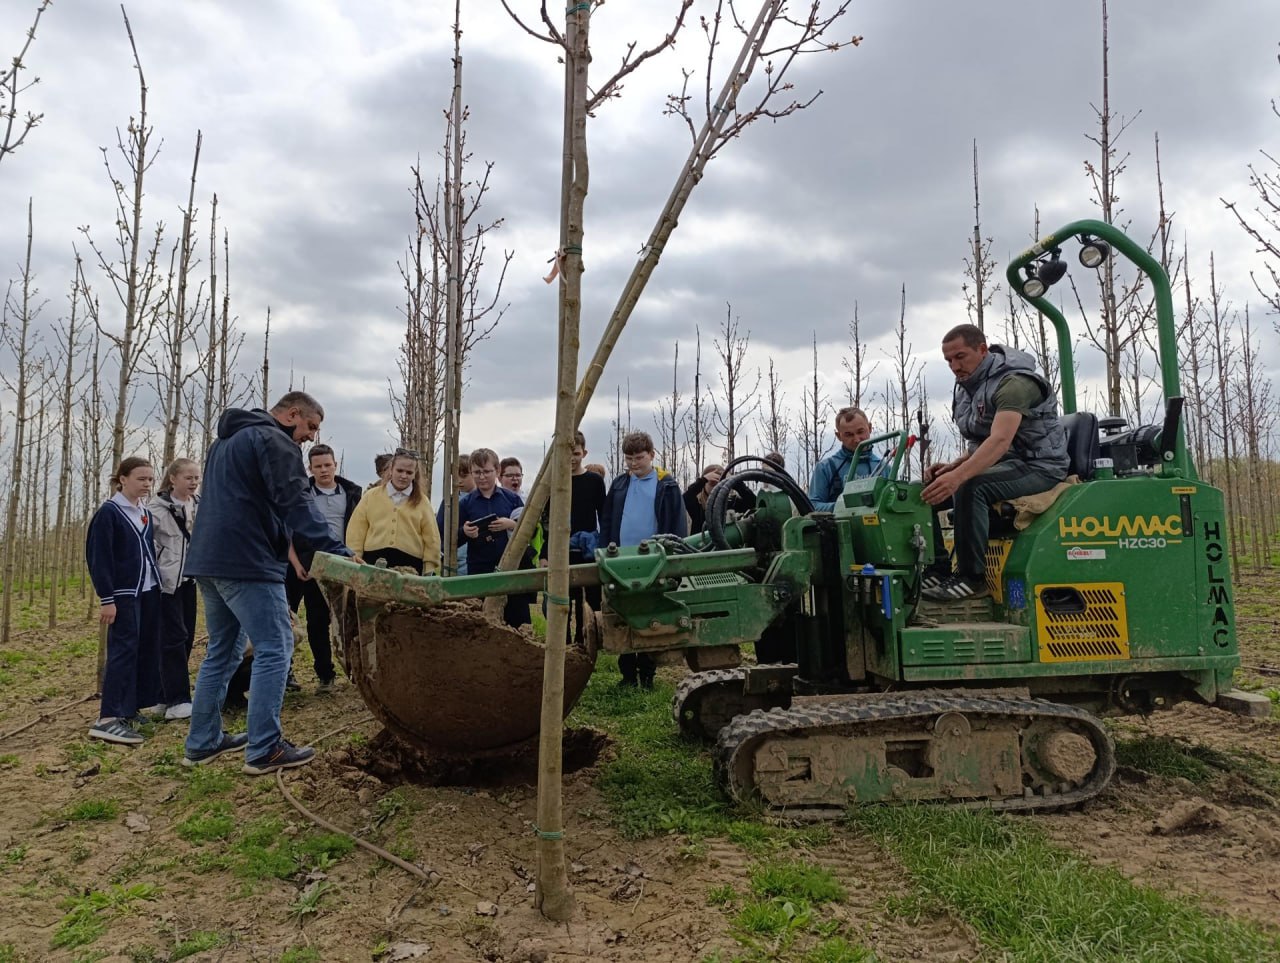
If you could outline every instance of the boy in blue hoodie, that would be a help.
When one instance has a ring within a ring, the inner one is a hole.
[[[668,472],[654,465],[656,454],[651,437],[646,432],[631,432],[624,437],[622,447],[626,471],[614,480],[600,512],[600,545],[607,546],[610,542],[622,546],[637,545],[645,539],[661,534],[684,537],[688,531],[680,486]],[[627,653],[618,658],[623,686],[632,687],[639,685],[649,688],[653,686],[656,664],[652,656],[645,653]]]

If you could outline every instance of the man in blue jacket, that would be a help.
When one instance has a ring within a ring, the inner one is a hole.
[[[680,486],[670,474],[654,465],[656,454],[651,437],[646,432],[631,432],[624,437],[622,447],[626,471],[614,480],[600,512],[600,544],[635,545],[658,534],[686,536],[687,526]],[[653,688],[656,665],[654,659],[646,653],[628,653],[618,657],[623,686]]]
[[[194,528],[185,571],[196,578],[204,603],[208,640],[207,653],[198,673],[184,763],[191,767],[247,746],[244,772],[255,776],[308,763],[315,753],[310,747],[295,747],[283,738],[279,717],[294,644],[284,583],[291,536],[299,553],[322,551],[350,557],[351,552],[335,538],[313,498],[298,446],[316,437],[325,413],[317,401],[305,392],[288,392],[269,410],[228,409],[219,420],[217,437],[206,458],[199,523]],[[222,730],[221,709],[229,680],[241,662],[246,635],[255,645],[246,735],[229,735]]]
[[[858,407],[845,407],[835,413],[835,435],[840,444],[839,448],[825,456],[815,467],[808,493],[816,511],[831,512],[849,480],[873,475],[880,467],[882,457],[868,448],[864,450],[856,465],[852,464],[854,454],[860,444],[871,436],[871,426],[865,413]]]

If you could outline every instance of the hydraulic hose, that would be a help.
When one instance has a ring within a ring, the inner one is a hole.
[[[737,482],[756,481],[771,484],[786,493],[801,514],[809,514],[814,510],[810,499],[789,474],[775,470],[751,469],[731,476],[727,471],[710,495],[707,504],[707,525],[713,548],[730,549],[724,530],[729,493]],[[756,456],[742,456],[742,458],[751,458]]]

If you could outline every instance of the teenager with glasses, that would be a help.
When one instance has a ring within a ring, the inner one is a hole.
[[[459,500],[459,525],[454,535],[459,545],[466,544],[468,574],[484,574],[495,571],[516,523],[510,516],[524,505],[520,495],[498,485],[500,461],[492,449],[481,448],[471,452],[470,459],[474,489]],[[528,595],[508,597],[504,617],[508,625],[517,626],[531,622]]]

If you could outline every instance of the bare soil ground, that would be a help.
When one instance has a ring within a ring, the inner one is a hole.
[[[234,843],[256,826],[271,835],[259,848],[278,850],[323,832],[285,801],[273,779],[242,776],[238,759],[222,759],[194,775],[178,765],[186,723],[156,724],[142,748],[96,747],[84,738],[97,703],[75,705],[0,743],[0,907],[0,960],[372,960],[526,961],[731,959],[742,950],[732,937],[729,913],[707,900],[716,887],[741,886],[751,858],[724,838],[696,845],[676,835],[634,842],[619,835],[595,786],[594,754],[612,751],[589,733],[577,735],[580,767],[565,779],[567,842],[578,912],[571,924],[547,924],[533,907],[535,798],[532,784],[469,786],[392,785],[392,771],[373,765],[380,729],[349,682],[321,695],[300,660],[304,691],[285,702],[285,733],[299,743],[318,739],[319,760],[284,777],[288,788],[308,810],[425,868],[433,877],[427,883],[359,849],[335,858],[302,858],[273,875],[251,865],[252,853]],[[1032,817],[1059,843],[1158,888],[1192,895],[1213,909],[1280,928],[1280,810],[1266,780],[1280,773],[1280,721],[1243,719],[1189,705],[1116,730],[1119,737],[1165,736],[1257,762],[1262,778],[1226,772],[1199,783],[1124,767],[1110,791],[1082,811]],[[922,918],[896,915],[910,884],[902,870],[863,834],[839,825],[827,844],[801,858],[831,869],[850,895],[833,910],[843,933],[885,961],[998,959],[961,923],[945,915]],[[9,677],[0,684],[0,736],[92,690],[94,651],[82,622],[52,633],[28,633],[3,667]],[[108,895],[90,915],[101,931],[78,946],[67,928],[77,902],[95,893]],[[1272,629],[1245,633],[1246,663],[1257,666],[1280,663]],[[221,834],[194,819],[230,816]],[[1280,597],[1262,582],[1251,587],[1254,600]]]

